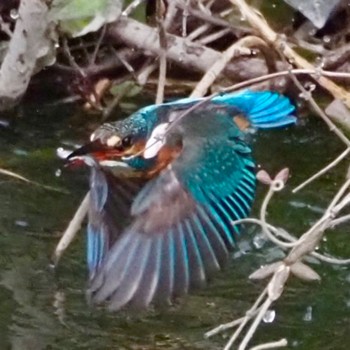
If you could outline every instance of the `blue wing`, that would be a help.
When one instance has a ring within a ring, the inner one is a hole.
[[[248,90],[235,94],[224,94],[213,98],[214,103],[231,106],[236,108],[245,115],[246,115],[253,127],[262,128],[271,128],[284,126],[296,123],[296,118],[291,115],[295,110],[295,107],[291,103],[289,99],[277,93],[269,91],[252,91]]]
[[[197,119],[202,117],[207,118],[206,114],[198,116],[194,114],[192,123],[186,118],[177,131],[192,128],[189,137],[183,136],[183,152],[173,163],[156,178],[148,182],[136,197],[131,207],[132,222],[109,250],[89,289],[90,298],[97,303],[107,301],[110,310],[117,310],[127,305],[139,308],[145,307],[152,303],[168,303],[176,297],[186,294],[191,288],[203,286],[207,280],[228,261],[229,252],[234,246],[238,228],[232,226],[231,221],[248,216],[255,192],[254,164],[250,149],[240,138],[240,132],[225,113],[218,115],[210,129],[216,137],[208,137],[206,128],[210,126]]]
[[[131,222],[130,209],[133,200],[146,181],[137,178],[132,180],[126,179],[120,179],[116,180],[114,176],[98,168],[91,168],[90,185],[89,218],[87,229],[87,260],[90,279],[93,278],[103,261],[106,254],[120,236],[123,229]]]
[[[295,110],[295,107],[288,98],[275,92],[267,91],[257,91],[246,90],[236,93],[231,93],[223,94],[213,97],[209,106],[214,107],[220,107],[233,114],[242,114],[246,116],[250,124],[254,127],[263,129],[268,128],[272,128],[285,126],[296,123],[296,118],[292,115]],[[203,98],[186,98],[162,104],[148,106],[137,112],[144,114],[145,118],[149,119],[155,116],[157,112],[164,110],[174,112],[177,110],[184,110],[203,100]],[[198,109],[205,109],[208,105],[204,105]]]

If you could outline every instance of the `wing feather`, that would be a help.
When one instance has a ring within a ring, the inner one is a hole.
[[[199,248],[199,244],[195,238],[192,225],[189,219],[184,220],[186,244],[188,252],[189,263],[191,276],[190,280],[191,284],[191,287],[197,288],[202,287],[205,283],[206,278],[205,271],[201,255]]]
[[[161,305],[164,304],[170,304],[173,293],[174,285],[174,279],[175,271],[174,273],[175,261],[175,250],[174,235],[173,230],[166,233],[162,243],[161,252],[162,258],[162,262],[160,268],[159,275],[159,279],[156,292],[154,298],[157,303]]]
[[[115,291],[110,297],[110,301],[108,306],[109,310],[113,311],[118,310],[132,299],[136,292],[139,287],[140,282],[141,283],[143,274],[146,269],[147,264],[150,258],[151,248],[152,244],[152,240],[146,237],[139,237],[139,242],[135,255],[132,260],[129,264],[126,270],[121,279],[117,289]]]
[[[175,240],[175,264],[174,287],[174,296],[179,297],[187,293],[189,288],[190,277],[189,264],[189,260],[184,233],[182,226],[182,222],[177,225],[177,231],[174,236]]]
[[[138,309],[143,309],[147,307],[151,302],[156,291],[159,282],[160,272],[160,268],[162,261],[162,247],[164,239],[162,235],[152,241],[152,245],[150,249],[151,253],[147,262],[145,268],[142,278],[139,284],[136,292],[133,297],[133,301],[131,307]]]

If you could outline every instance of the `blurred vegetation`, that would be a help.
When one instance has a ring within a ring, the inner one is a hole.
[[[207,87],[207,91],[214,91],[264,74],[300,66],[291,59],[283,60],[278,51],[251,23],[233,2],[226,0],[215,1],[147,0],[142,1],[82,0],[55,0],[47,3],[49,23],[45,35],[49,35],[52,45],[46,48],[50,59],[38,58],[25,98],[35,98],[43,92],[49,100],[59,98],[66,102],[79,101],[84,109],[100,114],[104,120],[125,100],[142,92],[152,99],[159,83],[159,52],[164,51],[167,62],[164,91],[166,97],[183,96],[190,93],[204,74],[228,47],[248,36],[256,36],[265,39],[269,54],[260,44],[253,45],[243,54],[234,55],[227,63],[225,67]],[[304,6],[305,1],[277,1],[251,0],[250,4],[255,11],[260,11],[278,35],[280,40],[304,57],[313,67],[348,73],[350,52],[349,39],[350,8],[346,1],[319,1],[311,6]],[[8,48],[20,16],[21,9],[19,0],[11,0],[0,4],[0,60],[11,54]],[[285,93],[295,98],[301,93],[287,76],[256,85],[256,88],[267,88]],[[347,87],[349,82],[345,78],[337,77],[336,83]],[[156,34],[164,29],[165,43],[161,44]],[[300,79],[309,89],[310,77],[304,76]],[[6,104],[1,100],[1,77],[0,73],[0,103]],[[130,28],[136,30],[137,35],[130,34]],[[326,92],[324,84],[318,92]],[[337,97],[329,90],[329,97]],[[150,33],[155,33],[155,37],[150,40]],[[124,32],[122,26],[128,26]],[[193,56],[193,50],[199,51]]]

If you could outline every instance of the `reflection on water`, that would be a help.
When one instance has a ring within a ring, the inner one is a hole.
[[[1,177],[0,206],[0,349],[220,349],[225,342],[222,335],[207,341],[203,339],[203,333],[216,325],[242,315],[260,292],[262,284],[248,281],[247,276],[262,264],[281,257],[285,253],[266,242],[255,228],[249,226],[239,245],[240,249],[233,253],[233,264],[207,288],[184,300],[182,304],[162,313],[151,311],[140,316],[120,314],[115,315],[91,308],[86,304],[84,293],[85,279],[84,234],[80,236],[64,256],[57,272],[49,268],[49,258],[58,240],[59,233],[67,224],[87,187],[87,174],[83,171],[66,171],[55,155],[56,148],[74,144],[88,138],[87,122],[93,124],[86,116],[75,114],[71,106],[38,109],[34,106],[22,106],[15,115],[4,119],[11,119],[10,128],[0,123],[1,167],[18,172],[38,182],[60,188],[61,193],[22,183],[10,178]],[[283,167],[290,167],[292,175],[287,191],[276,196],[268,216],[274,224],[280,225],[298,235],[318,217],[344,178],[345,166],[341,166],[298,194],[291,197],[289,190],[328,162],[342,151],[342,145],[330,136],[328,131],[318,120],[310,120],[306,125],[283,131],[261,132],[254,139],[255,157],[262,166],[273,174]],[[295,280],[289,281],[287,292],[266,316],[266,320],[257,335],[260,341],[276,340],[285,336],[296,349],[349,349],[350,295],[350,271],[344,267],[332,267],[319,264],[314,266],[322,277],[321,283],[303,283]],[[340,256],[350,256],[348,224],[331,233],[323,244],[322,249]],[[264,189],[260,188],[255,210],[257,211]]]

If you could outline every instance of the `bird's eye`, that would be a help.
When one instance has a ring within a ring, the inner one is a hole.
[[[132,138],[131,136],[127,136],[123,138],[121,142],[122,143],[122,147],[125,148],[127,148],[131,146],[132,144]]]

